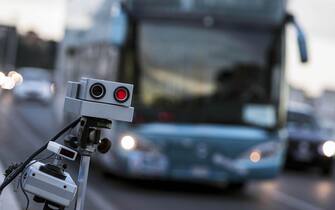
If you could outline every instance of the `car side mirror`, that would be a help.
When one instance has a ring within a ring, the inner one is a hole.
[[[308,52],[307,45],[306,36],[304,32],[299,24],[296,20],[294,16],[291,14],[287,14],[286,18],[286,22],[289,23],[293,24],[294,28],[295,27],[297,35],[297,40],[299,49],[300,57],[302,63],[307,63],[309,59],[308,56]]]

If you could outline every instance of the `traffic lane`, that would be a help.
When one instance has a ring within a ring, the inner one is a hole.
[[[126,181],[122,179],[108,178],[104,181],[99,177],[103,172],[96,167],[90,173],[90,180],[89,184],[99,192],[97,196],[106,198],[103,199],[109,201],[119,209],[154,209],[163,210],[172,208],[177,209],[220,209],[224,208],[229,209],[287,209],[310,210],[334,209],[334,204],[330,198],[328,206],[319,206],[317,202],[313,202],[313,199],[309,200],[305,196],[305,190],[312,190],[307,187],[314,180],[309,177],[301,182],[294,183],[296,177],[300,174],[292,174],[285,175],[274,181],[259,182],[251,183],[244,193],[239,193],[201,185],[193,185],[182,183],[165,183],[153,181],[149,182],[137,181]],[[300,196],[296,197],[287,192],[294,189],[298,191]],[[311,195],[317,199],[316,192],[310,191]],[[330,193],[334,196],[334,190]],[[331,186],[332,182],[327,184]],[[287,187],[286,183],[290,183]]]
[[[330,177],[325,177],[321,176],[318,171],[313,170],[290,170],[285,172],[279,179],[279,183],[276,187],[277,191],[285,192],[286,194],[313,205],[321,209],[331,210],[335,209],[335,203],[334,199],[335,195],[335,187],[334,176]]]
[[[55,122],[47,117],[52,115],[46,115],[47,109],[43,111],[43,107],[35,108],[28,103],[26,107],[24,103],[17,105],[12,99],[11,95],[6,94],[1,96],[0,105],[0,158],[4,165],[7,166],[13,163],[17,163],[21,162],[44,144],[51,137],[56,134],[54,133],[47,135],[46,131],[40,131],[36,133],[36,129],[32,129],[32,124],[37,125],[37,129],[45,129],[46,125],[45,121],[39,119],[45,118],[46,122]],[[86,203],[88,208],[86,209],[99,209],[99,205],[95,205],[95,201],[89,198],[88,198]],[[20,192],[16,194],[22,207],[26,205],[26,201],[23,193]],[[75,163],[70,163],[69,171],[74,178],[77,170]],[[41,209],[41,205],[34,203],[31,197],[30,202],[30,209]],[[24,110],[27,111],[35,110],[35,113],[27,113],[26,117],[30,115],[32,117],[24,118],[19,112]],[[47,139],[39,135],[43,133],[48,136]],[[41,157],[45,157],[47,155],[42,153]],[[41,113],[45,112],[42,117]]]
[[[54,135],[58,126],[53,119],[50,106],[39,106],[36,104],[24,103],[16,104],[11,94],[7,93],[0,96],[0,111],[1,119],[0,117],[1,147],[5,154],[14,158],[9,160],[23,159],[21,157],[26,157],[45,143],[48,139]],[[4,161],[8,161],[9,158],[5,158]]]
[[[172,183],[166,184],[157,182],[151,183],[137,184],[137,182],[126,182],[115,179],[105,179],[101,177],[102,171],[93,165],[91,169],[87,198],[86,209],[163,209],[222,209],[222,207],[230,209],[310,209],[333,209],[333,203],[330,198],[334,197],[333,187],[333,182],[323,180],[319,176],[291,173],[285,174],[277,181],[251,185],[244,194],[239,194],[228,192],[222,192],[219,190],[197,185],[174,184]],[[41,118],[45,118],[45,122],[54,122],[47,117],[47,108],[43,115],[43,106],[38,108],[31,104],[22,104],[15,106],[6,100],[7,106],[2,104],[1,109],[6,113],[7,119],[1,117],[0,130],[2,134],[1,144],[4,142],[11,145],[10,149],[1,150],[1,158],[11,162],[16,161],[21,161],[42,144],[43,140],[42,138],[34,136],[34,132],[29,125],[30,123],[43,124],[37,128],[42,129],[45,124]],[[316,195],[317,188],[322,191],[324,196]],[[71,171],[75,173],[74,168],[70,167]],[[22,116],[26,116],[25,120],[21,120]],[[18,114],[20,112],[27,115]],[[24,146],[21,144],[24,140]]]
[[[30,151],[38,148],[40,144],[36,140],[36,135],[32,136],[31,132],[27,131],[27,126],[23,122],[21,118],[13,111],[12,101],[11,97],[6,95],[1,97],[0,120],[0,129],[1,133],[0,140],[1,145],[0,149],[1,151],[0,155],[3,155],[2,161],[8,162],[8,163],[16,161],[21,160],[22,157],[27,157]]]
[[[122,179],[113,177],[114,178],[106,177],[102,183],[100,178],[103,171],[96,167],[90,173],[90,180],[89,185],[95,185],[91,187],[94,188],[99,189],[99,194],[105,197],[105,200],[111,201],[117,209],[129,210],[134,209],[149,209],[165,210],[172,209],[214,209],[212,210],[225,208],[226,209],[269,209],[269,205],[264,205],[264,202],[259,202],[258,197],[251,193],[234,193],[206,185],[170,182],[148,181],[139,181]],[[276,205],[271,205],[271,209],[282,209],[280,208],[276,208]]]
[[[15,135],[11,137],[12,139],[9,144],[2,145],[2,148],[7,152],[1,152],[2,156],[0,155],[1,160],[5,160],[6,165],[15,162],[20,162],[25,159],[59,131],[60,126],[55,119],[54,113],[52,109],[52,104],[47,105],[36,101],[21,101],[18,103],[14,100],[11,95],[6,95],[1,102],[2,108],[0,115],[2,114],[3,118],[8,118],[12,123],[0,130],[0,132],[4,130],[8,131],[10,129],[13,131],[20,128],[20,132],[15,134],[24,134],[26,140],[30,142],[28,145],[24,145],[20,144],[20,138]],[[86,209],[101,209],[101,203],[97,202],[95,198],[88,197],[86,203]],[[78,162],[66,162],[69,166],[68,171],[73,178],[77,177],[78,166]],[[40,209],[42,206],[30,201],[30,209]],[[26,201],[21,192],[18,195],[22,205],[25,205]],[[111,204],[109,204],[104,207],[110,209]],[[68,208],[73,209],[74,203]],[[13,151],[8,155],[8,151]],[[0,122],[1,126],[4,123]],[[40,156],[45,157],[45,154]]]
[[[206,186],[202,185],[190,185],[183,183],[168,183],[154,182],[132,181],[131,182],[118,179],[108,179],[102,183],[98,184],[100,180],[95,180],[99,175],[96,167],[90,175],[90,184],[95,183],[100,195],[107,197],[104,199],[110,201],[119,209],[155,209],[162,210],[174,208],[175,209],[241,209],[285,209],[308,210],[334,209],[335,207],[333,200],[334,194],[334,185],[331,181],[323,184],[329,190],[327,203],[322,200],[315,190],[314,185],[319,185],[319,177],[315,180],[310,176],[297,182],[297,178],[304,175],[299,173],[287,174],[282,175],[279,179],[273,181],[259,182],[252,183],[243,193],[234,192]],[[294,190],[298,194],[291,194]],[[312,199],[308,198],[312,195]]]
[[[30,129],[18,115],[15,111],[13,105],[12,99],[10,95],[6,94],[1,97],[0,120],[0,158],[4,165],[6,167],[13,163],[19,163],[25,160],[30,154],[38,149],[42,144],[42,142],[39,137],[32,133]],[[22,193],[15,193],[22,207],[25,206],[26,201]],[[37,206],[31,203],[30,207],[37,209]]]
[[[45,138],[50,137],[51,134],[55,134],[61,128],[61,124],[56,120],[58,119],[55,115],[53,108],[53,104],[51,102],[47,104],[36,100],[28,100],[24,101],[20,101],[19,103],[14,103],[13,107],[17,113],[21,116],[21,118],[33,131],[35,133]]]

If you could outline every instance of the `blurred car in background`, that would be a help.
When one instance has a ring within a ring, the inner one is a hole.
[[[22,84],[18,85],[14,88],[13,93],[15,100],[19,101],[28,100],[36,100],[42,102],[46,104],[50,103],[53,97],[54,93],[54,84],[52,83],[51,74],[48,70],[39,68],[27,67],[17,70],[22,75],[23,79]]]
[[[313,113],[313,111],[305,107],[305,109],[290,109],[288,112],[288,133],[289,137],[287,154],[286,167],[319,167],[323,175],[328,176],[332,175],[333,163],[333,157],[335,154],[335,142],[330,140],[326,138],[326,133],[320,126]]]

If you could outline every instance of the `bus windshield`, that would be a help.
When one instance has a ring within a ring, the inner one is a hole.
[[[269,32],[234,30],[187,26],[168,23],[160,24],[145,22],[139,25],[139,55],[140,61],[139,92],[137,98],[137,107],[141,107],[139,113],[144,119],[172,121],[178,123],[242,123],[243,106],[248,103],[270,104],[271,67],[268,61],[268,55],[273,43],[273,35]]]

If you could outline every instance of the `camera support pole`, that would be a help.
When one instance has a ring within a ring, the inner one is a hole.
[[[78,192],[77,197],[76,210],[83,210],[84,208],[85,199],[87,184],[89,170],[90,162],[90,155],[82,155],[81,158],[80,167],[78,177]]]
[[[86,193],[90,161],[92,154],[95,152],[100,140],[101,128],[106,128],[111,129],[111,121],[105,119],[101,119],[88,117],[82,117],[80,122],[80,126],[78,132],[79,145],[79,149],[81,157],[80,166],[78,176],[78,188],[76,206],[75,210],[84,210],[85,197]]]

